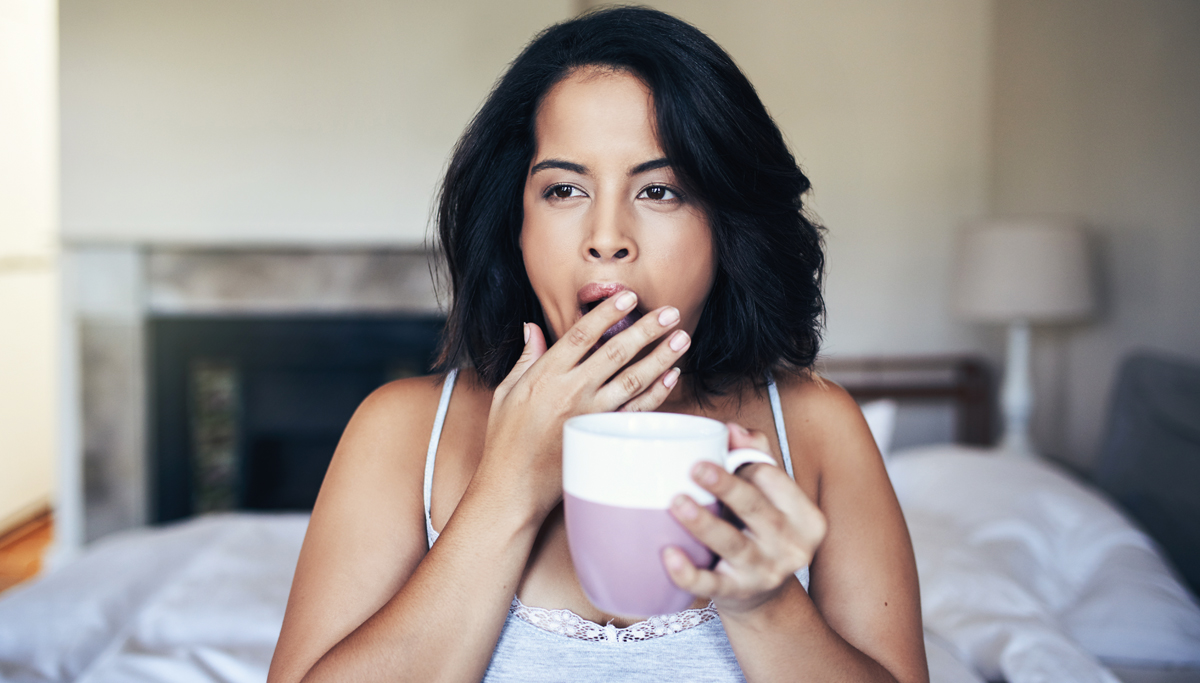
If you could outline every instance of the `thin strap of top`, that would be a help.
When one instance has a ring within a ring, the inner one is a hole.
[[[446,374],[428,448],[424,472],[423,498],[428,540],[430,547],[439,534],[433,529],[431,521],[431,505],[433,476],[436,454],[455,381],[458,369],[452,369]]]
[[[792,462],[778,389],[772,375],[768,374],[767,379],[769,396],[782,457],[787,474],[794,479]]]

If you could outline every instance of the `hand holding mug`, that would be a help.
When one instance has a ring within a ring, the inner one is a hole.
[[[709,567],[713,559],[712,552],[688,533],[669,513],[672,500],[682,492],[715,514],[718,499],[691,479],[690,473],[698,462],[732,473],[748,463],[775,464],[772,458],[760,450],[745,448],[730,450],[727,426],[705,417],[664,413],[617,413],[583,415],[566,421],[563,430],[563,484],[568,542],[576,573],[589,600],[602,611],[627,616],[649,616],[680,611],[693,603],[695,596],[673,584],[662,563],[662,551],[671,545],[684,551],[694,563]]]
[[[666,548],[662,558],[671,579],[680,588],[696,595],[711,598],[719,609],[740,612],[753,610],[773,597],[796,572],[809,564],[827,529],[825,517],[794,481],[781,468],[751,464],[734,475],[708,462],[699,462],[692,470],[694,481],[707,493],[716,497],[743,521],[747,529],[743,531],[717,516],[712,509],[686,494],[679,494],[672,503],[671,513],[689,533],[722,558],[713,569],[695,562],[678,547]],[[767,437],[730,422],[730,448],[768,449]]]

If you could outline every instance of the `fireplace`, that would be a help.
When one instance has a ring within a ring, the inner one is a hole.
[[[362,315],[240,316],[154,316],[147,321],[151,376],[151,451],[156,454],[151,471],[151,521],[162,522],[221,510],[310,510],[339,438],[357,406],[369,393],[389,380],[430,373],[444,319],[427,315]]]
[[[82,501],[69,503],[84,511],[80,523],[89,541],[122,529],[222,510],[309,510],[335,447],[354,409],[371,391],[391,379],[428,372],[444,317],[431,273],[440,264],[435,254],[425,251],[380,247],[173,247],[146,245],[75,245],[66,253],[80,350]]]

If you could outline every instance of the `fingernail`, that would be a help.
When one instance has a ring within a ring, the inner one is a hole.
[[[530,332],[529,328],[528,323],[523,323],[523,329],[524,343],[528,344],[530,337]]]
[[[693,469],[693,476],[696,481],[703,484],[713,485],[717,483],[718,477],[717,468],[710,463],[702,462],[696,465]]]
[[[684,495],[680,494],[674,499],[673,503],[679,517],[689,521],[697,518],[698,511],[694,503]]]
[[[682,370],[678,368],[674,368],[669,371],[662,381],[667,388],[673,388],[677,382]]]
[[[684,560],[681,556],[681,553],[672,549],[667,549],[664,553],[664,561],[669,569],[676,571],[681,571],[684,567]]]
[[[661,326],[668,326],[676,322],[680,319],[680,314],[677,308],[669,307],[660,312],[658,319]]]
[[[626,291],[619,295],[615,302],[615,306],[618,310],[623,311],[629,310],[636,304],[637,298],[636,294],[630,291]]]
[[[681,351],[689,345],[690,340],[687,334],[681,330],[673,334],[669,342],[670,348],[675,351]]]

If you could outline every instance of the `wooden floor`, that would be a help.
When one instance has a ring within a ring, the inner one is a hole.
[[[40,570],[44,553],[48,548],[53,536],[53,526],[51,514],[47,512],[23,524],[0,538],[0,593],[24,581],[37,575]]]

